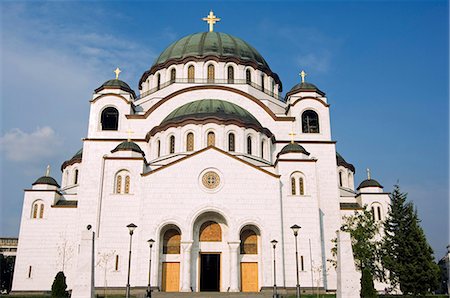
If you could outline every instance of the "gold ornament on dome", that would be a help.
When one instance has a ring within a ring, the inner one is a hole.
[[[218,174],[214,172],[210,171],[204,174],[202,178],[202,182],[205,187],[209,189],[214,189],[218,187],[220,183],[220,178]]]

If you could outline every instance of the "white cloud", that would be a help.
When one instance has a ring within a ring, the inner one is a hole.
[[[19,162],[34,161],[39,161],[43,158],[47,158],[56,155],[62,144],[55,132],[51,127],[46,126],[41,128],[38,127],[34,132],[28,133],[22,131],[16,128],[11,130],[0,138],[0,151],[4,152],[8,160]]]

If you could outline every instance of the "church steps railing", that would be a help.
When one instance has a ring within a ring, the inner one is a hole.
[[[198,84],[234,84],[249,85],[258,90],[276,99],[284,102],[284,97],[269,90],[262,87],[262,86],[244,79],[198,79],[176,78],[178,79],[170,80],[160,85],[138,95],[135,100],[138,100],[165,88],[175,83]]]

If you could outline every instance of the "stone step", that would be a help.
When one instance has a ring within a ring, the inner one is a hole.
[[[239,292],[241,293],[219,292],[202,292],[180,293],[156,292],[152,292],[152,298],[186,298],[190,297],[197,298],[250,298],[272,298],[272,293],[245,293]]]

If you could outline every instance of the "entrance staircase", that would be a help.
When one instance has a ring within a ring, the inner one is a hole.
[[[152,298],[191,298],[189,297],[196,298],[273,298],[272,293],[268,292],[248,293],[244,293],[240,292],[236,293],[226,292],[198,292],[182,293],[176,292],[178,293],[160,292],[152,292]]]

